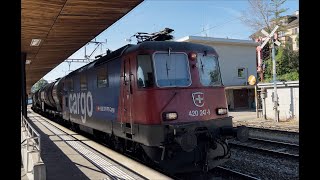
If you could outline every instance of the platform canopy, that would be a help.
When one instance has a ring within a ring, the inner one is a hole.
[[[58,0],[21,0],[22,13],[21,18],[21,53],[26,53],[26,87],[27,93],[30,93],[32,85],[54,68],[91,40],[118,20],[142,2],[144,0]]]

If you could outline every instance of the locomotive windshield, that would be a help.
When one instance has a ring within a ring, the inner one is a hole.
[[[149,55],[138,55],[137,60],[138,58],[138,66],[137,70],[138,86],[140,88],[144,88],[153,87],[154,83],[154,79],[151,56]]]
[[[167,53],[155,53],[154,56],[154,62],[155,74],[156,84],[160,87],[185,87],[191,85],[191,80],[187,54],[183,53],[169,53],[165,52]]]
[[[216,86],[221,85],[220,70],[218,65],[218,61],[216,57],[214,56],[204,55],[199,53],[198,56],[197,66],[199,71],[200,79],[202,85],[205,86]]]

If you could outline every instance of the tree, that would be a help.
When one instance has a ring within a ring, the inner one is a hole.
[[[278,50],[276,57],[275,57],[277,61],[276,62],[277,80],[280,81],[286,81],[299,80],[299,53],[298,51],[294,51],[288,47],[284,48],[285,47],[280,47]],[[265,71],[265,81],[270,83],[273,79],[272,74],[272,59],[269,57],[265,62],[266,66]]]
[[[283,28],[282,24],[280,23],[281,19],[281,14],[287,11],[289,9],[281,8],[281,6],[287,1],[285,0],[248,0],[249,6],[247,10],[242,12],[242,14],[240,18],[243,23],[250,27],[253,31],[257,32],[258,31],[259,32],[254,35],[257,36],[263,36],[260,32],[261,29],[265,29],[269,34],[275,26],[279,24],[279,28],[278,31],[281,31]]]
[[[283,17],[280,15],[289,9],[280,7],[287,1],[285,0],[248,0],[249,4],[249,9],[245,12],[243,12],[241,18],[242,22],[252,28],[256,33],[250,37],[254,40],[260,36],[262,37],[266,36],[261,33],[261,29],[263,29],[269,33],[273,30],[276,25],[280,26],[277,30],[277,32],[286,30],[285,25]],[[276,54],[276,64],[277,80],[299,80],[299,52],[295,52],[286,45],[285,48],[275,46]],[[264,72],[260,72],[261,81],[265,75],[264,81],[270,82],[272,79],[272,68],[271,51],[268,51],[269,47],[266,44],[262,50],[262,60],[264,60],[264,66],[265,64]]]
[[[42,78],[39,80],[39,81],[32,86],[31,91],[33,93],[40,89],[41,88],[48,84],[48,81]]]
[[[242,12],[242,16],[240,17],[241,21],[247,25],[252,29],[255,31],[259,31],[261,28],[266,27],[266,28],[269,33],[271,29],[269,25],[269,22],[271,18],[270,7],[268,1],[260,0],[248,0],[249,6],[249,7],[246,11]]]
[[[288,10],[288,8],[281,8],[281,4],[282,5],[287,1],[285,0],[271,0],[270,4],[271,6],[271,14],[273,15],[273,19],[271,20],[272,24],[271,26],[274,27],[277,25],[280,27],[277,30],[277,32],[282,31],[286,30],[285,29],[285,28],[281,22],[279,22],[283,19],[281,18],[282,16],[280,15]]]

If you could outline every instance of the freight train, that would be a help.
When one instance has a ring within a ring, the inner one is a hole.
[[[154,34],[135,45],[129,44],[94,61],[45,86],[33,94],[33,103],[32,108],[35,112],[60,118],[64,122],[70,124],[74,130],[81,130],[99,137],[119,151],[126,151],[140,154],[145,161],[149,161],[168,172],[173,173],[208,170],[224,163],[230,158],[230,148],[228,144],[228,139],[233,138],[244,141],[248,138],[248,130],[244,127],[232,127],[232,117],[228,115],[225,90],[222,84],[217,51],[209,46],[186,42],[163,41],[158,40],[164,37],[163,32],[157,34],[158,41]]]

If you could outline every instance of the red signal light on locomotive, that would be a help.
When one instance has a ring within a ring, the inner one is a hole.
[[[193,61],[197,59],[197,53],[193,52],[192,52],[190,53],[189,54],[189,59]]]

